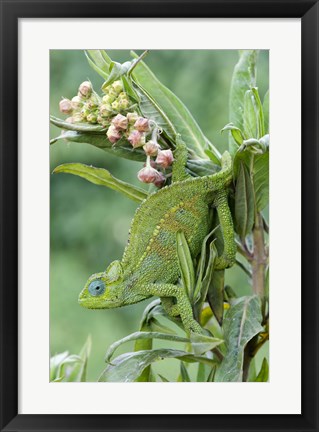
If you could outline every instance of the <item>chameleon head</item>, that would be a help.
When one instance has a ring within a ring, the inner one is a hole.
[[[121,263],[118,261],[114,261],[109,266],[105,272],[93,274],[88,280],[79,296],[79,304],[84,307],[91,309],[100,309],[115,308],[122,305],[121,287],[122,283],[123,275]]]

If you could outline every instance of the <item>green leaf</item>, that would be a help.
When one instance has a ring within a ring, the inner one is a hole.
[[[85,343],[80,352],[79,357],[81,358],[82,362],[77,362],[79,363],[75,364],[70,373],[67,380],[69,382],[85,382],[86,380],[87,369],[88,359],[90,355],[92,342],[91,340],[91,336],[88,336],[88,337]]]
[[[227,313],[224,322],[224,336],[227,349],[227,352],[221,364],[216,373],[215,381],[220,382],[242,382],[244,349],[249,341],[260,332],[264,329],[261,327],[262,317],[260,307],[260,302],[257,296],[239,298],[231,307]]]
[[[244,98],[244,114],[243,118],[244,124],[244,131],[247,138],[254,138],[258,139],[262,137],[265,133],[264,124],[263,110],[261,102],[259,96],[257,88],[253,87],[252,89],[246,91]]]
[[[204,382],[206,381],[205,376],[206,376],[205,365],[200,363],[198,366],[198,368],[196,382]]]
[[[202,334],[191,332],[190,339],[193,351],[195,355],[201,355],[213,349],[217,346],[224,342],[222,339],[217,338]]]
[[[63,139],[67,141],[85,144],[89,144],[101,149],[115,156],[125,158],[131,160],[145,162],[145,152],[141,148],[135,149],[131,146],[129,142],[123,137],[117,142],[115,146],[110,143],[108,139],[106,139],[105,135],[89,133],[81,133],[74,131],[68,131],[50,141],[52,145],[59,140]]]
[[[105,355],[105,362],[109,362],[117,348],[123,344],[134,340],[153,339],[169,340],[171,341],[178,342],[189,343],[190,340],[188,338],[182,337],[176,335],[163,333],[153,332],[147,332],[139,331],[141,332],[136,332],[129,335],[117,341],[110,346],[107,351]]]
[[[107,56],[106,52],[102,50],[86,50],[88,51],[84,51],[89,64],[92,68],[96,72],[105,80],[107,80],[109,76],[109,68],[111,63],[111,59]]]
[[[221,133],[227,130],[231,132],[232,136],[237,144],[240,146],[243,142],[245,138],[241,130],[233,124],[231,123],[229,123],[220,131]]]
[[[176,136],[177,132],[170,120],[159,104],[152,98],[150,94],[144,89],[139,85],[135,83],[135,87],[134,87],[139,99],[139,106],[142,113],[146,118],[150,119],[156,123],[159,128],[163,130],[165,135],[172,141],[174,141]]]
[[[170,349],[158,349],[154,350],[149,350],[123,354],[114,359],[111,364],[108,365],[101,375],[98,381],[101,382],[135,382],[145,368],[154,362],[168,358],[173,358],[188,362],[199,362],[210,365],[211,367],[215,365],[215,361],[203,356],[196,356],[185,351]]]
[[[268,362],[266,358],[264,358],[262,364],[261,368],[255,380],[255,382],[268,382],[269,374],[269,367]]]
[[[114,61],[111,62],[109,69],[110,74],[109,75],[107,79],[102,86],[102,88],[103,92],[106,88],[106,87],[113,83],[115,81],[119,79],[129,71],[132,66],[135,62],[135,60],[132,61],[128,61],[122,64]]]
[[[221,327],[222,323],[224,310],[224,290],[225,270],[215,270],[212,275],[212,277],[208,289],[207,295],[207,299],[216,319]]]
[[[187,241],[183,232],[179,231],[176,235],[177,243],[177,250],[178,262],[182,280],[183,286],[192,305],[193,303],[194,297],[195,279],[195,275],[193,263],[191,255]]]
[[[162,382],[169,382],[169,380],[162,375],[160,374],[157,375],[160,377],[160,378]]]
[[[189,159],[187,162],[186,166],[187,170],[191,175],[196,176],[204,176],[211,175],[220,171],[220,166],[215,164],[210,160],[206,159]]]
[[[209,246],[209,256],[206,268],[205,274],[201,283],[200,294],[201,292],[200,300],[201,305],[206,299],[207,293],[213,277],[214,271],[214,266],[215,260],[217,256],[217,251],[214,242],[211,242]]]
[[[166,133],[170,136],[173,128],[173,134],[180,133],[187,147],[195,151],[196,155],[205,159],[205,150],[207,146],[207,140],[197,123],[189,111],[177,96],[161,83],[144,62],[140,61],[133,71],[132,76],[134,81],[143,92],[145,96],[149,97],[155,104],[154,108],[159,110],[162,116],[165,115],[168,120],[167,124],[162,126]],[[131,53],[136,58],[137,56],[135,53]],[[143,104],[141,108],[143,112]]]
[[[60,378],[60,368],[62,363],[66,360],[69,355],[69,351],[64,351],[66,352],[60,353],[55,355],[50,358],[50,381],[53,381]]]
[[[203,280],[206,261],[206,256],[207,244],[208,240],[211,236],[216,230],[218,228],[214,227],[210,233],[205,237],[202,243],[202,245],[200,257],[197,267],[197,273],[196,278],[197,280],[194,295],[195,302],[199,302],[202,298],[202,302],[200,302],[199,309],[201,309],[201,305],[204,300],[205,301],[206,294],[205,292],[202,296],[201,294],[202,288],[202,282]],[[213,263],[213,257],[211,257],[210,262]]]
[[[269,132],[269,89],[264,96],[263,104],[264,122],[265,129],[265,133],[268,134]]]
[[[95,125],[88,123],[70,123],[51,115],[50,118],[50,122],[54,125],[62,129],[67,130],[79,132],[96,133],[102,134],[106,140],[105,134],[107,129],[103,127],[100,125]]]
[[[254,191],[253,186],[249,172],[245,164],[241,162],[237,180],[236,184],[235,197],[235,223],[236,231],[239,235],[242,240],[244,240],[247,234],[251,232],[253,227],[255,214]]]
[[[256,203],[257,211],[261,211],[268,205],[269,201],[269,150],[267,152],[261,155],[256,155],[254,158],[253,177]]]
[[[181,378],[181,382],[191,382],[191,380],[187,370],[183,362],[180,362],[180,368]]]
[[[229,107],[229,121],[242,130],[244,130],[244,123],[243,119],[244,107],[244,98],[246,91],[256,86],[256,65],[258,52],[255,50],[242,50],[240,54],[239,60],[234,69],[231,85]],[[229,137],[229,149],[231,154],[234,155],[238,147],[232,136]]]
[[[69,163],[58,166],[54,169],[53,173],[66,173],[76,175],[81,177],[95,184],[107,187],[114,190],[120,192],[131,199],[139,203],[145,199],[148,195],[143,190],[129,184],[113,177],[106,169],[98,168],[79,163]]]
[[[105,50],[86,50],[86,52],[91,58],[94,62],[103,72],[108,74],[109,73],[109,69],[112,62],[111,58],[108,56]]]

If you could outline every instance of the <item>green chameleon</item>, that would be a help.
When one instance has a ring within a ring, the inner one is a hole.
[[[228,205],[227,191],[232,179],[232,161],[229,152],[224,152],[221,161],[222,169],[217,173],[202,177],[192,177],[186,173],[187,149],[183,143],[179,142],[176,147],[172,172],[172,184],[152,194],[144,200],[138,208],[132,221],[129,238],[122,260],[112,262],[104,272],[93,274],[88,280],[79,297],[79,303],[86,308],[95,309],[114,308],[136,303],[152,296],[160,297],[163,307],[170,316],[180,316],[185,330],[199,333],[203,330],[193,316],[192,308],[187,295],[182,286],[175,285],[180,275],[176,241],[177,232],[183,231],[193,258],[200,253],[203,240],[210,229],[210,206],[213,205],[217,210],[224,242],[223,254],[215,260],[215,269],[225,269],[234,263],[236,251],[232,218]]]

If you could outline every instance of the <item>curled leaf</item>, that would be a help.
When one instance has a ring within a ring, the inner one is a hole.
[[[147,197],[147,193],[141,189],[113,177],[106,169],[98,168],[79,163],[69,163],[58,166],[54,169],[53,173],[66,173],[76,175],[81,177],[95,184],[104,186],[122,193],[129,198],[137,202],[141,202]]]

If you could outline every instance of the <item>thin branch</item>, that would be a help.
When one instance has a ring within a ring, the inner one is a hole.
[[[130,75],[139,62],[149,53],[149,50],[145,50],[136,60],[129,69],[127,73],[129,75]]]

